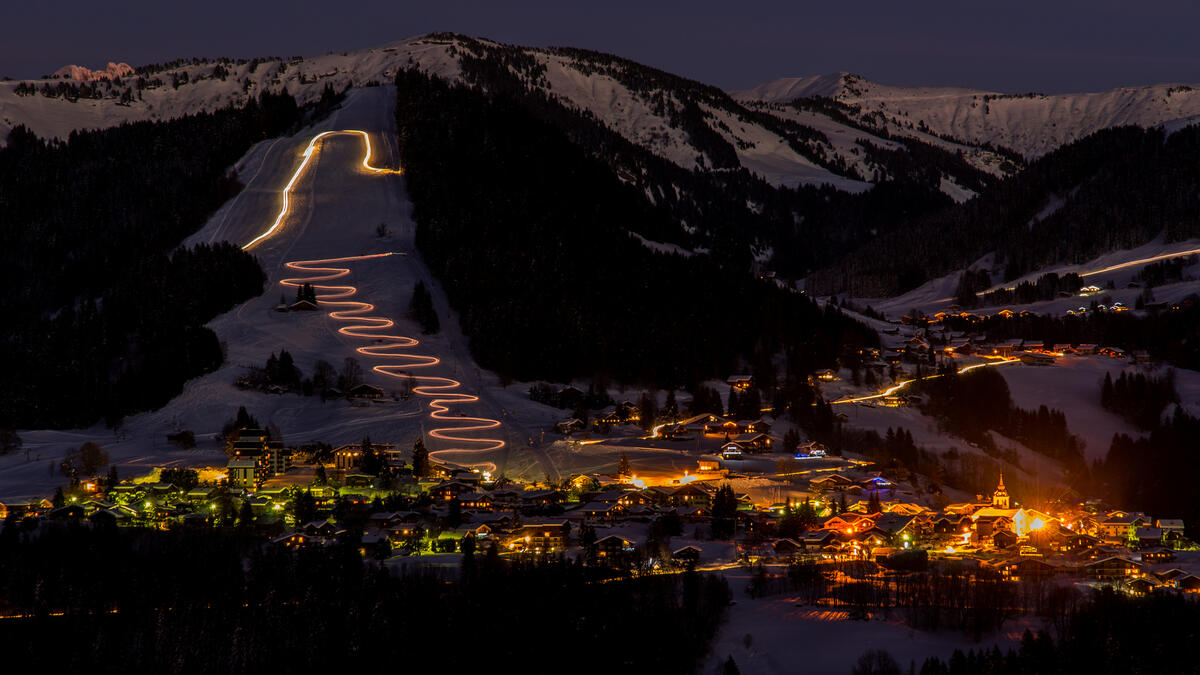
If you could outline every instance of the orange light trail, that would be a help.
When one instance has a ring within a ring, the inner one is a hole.
[[[373,304],[349,299],[359,291],[355,286],[323,283],[343,278],[351,273],[351,268],[331,265],[388,257],[394,252],[346,257],[287,262],[286,266],[308,276],[282,279],[280,285],[296,288],[308,282],[317,293],[317,302],[338,308],[328,314],[333,319],[351,323],[338,329],[342,335],[386,342],[357,348],[358,353],[376,358],[403,359],[403,363],[373,366],[372,371],[397,379],[410,377],[424,383],[412,389],[414,393],[430,399],[430,419],[466,423],[432,430],[429,435],[440,440],[473,445],[432,451],[429,456],[435,459],[439,454],[490,452],[507,446],[505,440],[457,435],[501,427],[501,422],[488,418],[450,415],[450,405],[477,402],[480,397],[463,392],[454,392],[463,385],[452,378],[412,374],[411,369],[437,366],[442,362],[436,356],[394,352],[418,346],[420,342],[416,338],[377,332],[392,328],[396,323],[387,317],[370,315],[376,308]],[[317,150],[318,141],[335,134],[359,134],[363,138],[365,151],[361,166],[365,171],[375,174],[401,174],[403,170],[374,167],[370,163],[372,151],[369,135],[361,130],[324,131],[312,137],[304,152],[302,161],[283,190],[283,205],[272,226],[242,248],[247,250],[275,234],[291,211],[289,196]],[[466,464],[495,472],[498,466],[489,461]]]
[[[348,267],[329,266],[333,264],[389,257],[393,252],[328,259],[286,262],[287,267],[309,275],[281,280],[280,285],[296,288],[308,283],[318,292],[317,299],[320,304],[338,308],[328,314],[333,319],[352,323],[338,329],[339,334],[389,343],[359,347],[355,350],[364,356],[406,360],[402,363],[373,366],[372,371],[397,379],[412,378],[427,383],[413,388],[413,393],[430,398],[430,419],[442,421],[451,420],[468,424],[437,428],[429,432],[430,437],[453,442],[481,445],[486,447],[467,448],[457,447],[429,452],[432,459],[443,453],[488,452],[505,447],[506,443],[502,439],[466,437],[457,434],[480,431],[500,427],[501,422],[488,418],[450,415],[450,405],[477,402],[479,397],[468,393],[451,391],[462,386],[460,382],[451,378],[413,374],[410,369],[436,366],[442,362],[439,358],[429,355],[394,352],[418,346],[420,342],[416,338],[379,332],[393,327],[396,322],[385,317],[369,315],[376,309],[373,304],[348,299],[357,293],[356,286],[321,284],[348,276],[352,272]],[[497,466],[491,462],[467,463],[495,473]]]
[[[922,377],[902,381],[878,394],[831,401],[829,405],[861,402],[883,398],[891,395],[914,382],[940,378],[942,374],[933,374]],[[956,374],[962,374],[978,368],[1002,365],[1019,361],[1020,359],[997,357],[1001,359],[986,363],[978,363],[959,369]]]
[[[318,142],[328,136],[343,134],[359,134],[363,139],[365,147],[365,152],[361,165],[365,171],[377,174],[403,174],[403,169],[388,169],[375,167],[370,164],[372,149],[369,136],[365,131],[357,130],[343,130],[339,131],[325,131],[314,136],[308,144],[302,155],[303,159],[293,174],[282,192],[282,203],[281,208],[273,224],[265,231],[243,246],[243,250],[249,250],[262,241],[274,235],[282,224],[290,211],[290,197],[295,185],[315,154],[319,154],[316,150]]]

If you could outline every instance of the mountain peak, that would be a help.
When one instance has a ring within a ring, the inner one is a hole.
[[[97,81],[124,77],[135,73],[134,69],[127,63],[115,63],[110,61],[104,70],[92,70],[82,66],[74,65],[68,65],[61,68],[52,73],[51,78],[63,78],[84,81]]]

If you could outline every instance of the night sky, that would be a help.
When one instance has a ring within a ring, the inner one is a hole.
[[[1006,92],[1058,92],[1102,90],[1118,86],[1166,82],[1200,82],[1200,50],[1196,39],[1200,18],[1200,2],[1078,0],[971,2],[804,3],[796,0],[659,2],[614,0],[600,2],[460,0],[330,2],[254,0],[64,2],[6,2],[0,46],[0,76],[37,77],[70,62],[96,68],[111,60],[140,64],[193,56],[309,55],[374,46],[432,31],[452,31],[525,45],[568,45],[607,51],[725,88],[747,87],[773,78],[850,71],[889,85],[960,85]]]

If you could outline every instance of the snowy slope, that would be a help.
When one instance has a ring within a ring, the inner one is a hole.
[[[6,142],[9,130],[22,124],[41,137],[66,138],[72,130],[105,128],[133,121],[172,119],[188,113],[212,110],[232,104],[240,105],[263,90],[277,91],[284,88],[304,104],[317,99],[328,84],[339,92],[347,86],[389,82],[397,70],[412,63],[429,72],[455,79],[459,71],[458,62],[449,52],[450,41],[414,38],[386,46],[341,54],[332,54],[303,59],[270,59],[255,63],[200,61],[163,70],[146,72],[95,84],[105,93],[106,98],[69,100],[40,95],[19,96],[15,90],[22,82],[0,82],[0,143]],[[45,83],[53,87],[65,80],[23,81],[40,89]],[[122,103],[119,97],[128,88],[134,95],[134,101]],[[229,72],[225,77],[213,76],[219,65]],[[146,78],[147,86],[139,91],[136,84],[139,77]],[[188,81],[174,88],[173,81],[185,75]]]
[[[502,47],[486,40],[469,41],[448,35],[415,37],[381,47],[301,59],[269,59],[255,62],[199,61],[92,83],[104,98],[71,100],[40,95],[17,95],[17,86],[54,87],[66,81],[61,79],[0,83],[0,144],[14,126],[24,125],[42,137],[66,138],[72,130],[105,128],[129,121],[171,119],[187,113],[240,104],[261,91],[287,89],[301,104],[317,99],[327,85],[338,91],[350,86],[389,82],[400,68],[412,67],[461,82],[461,58],[477,54],[472,46]],[[591,115],[628,140],[686,169],[709,169],[714,162],[691,140],[678,119],[678,111],[695,102],[687,92],[673,90],[661,92],[633,91],[610,70],[623,65],[596,67],[601,55],[519,47],[520,52],[546,69],[534,84],[560,103]],[[721,94],[728,104],[724,109],[706,108],[710,126],[735,147],[741,164],[775,185],[827,184],[859,193],[871,185],[840,175],[797,153],[781,136],[752,121],[739,104]],[[89,81],[94,73],[107,73],[69,66],[62,72]],[[837,157],[836,146],[824,150]],[[132,100],[121,101],[127,90]]]
[[[1200,115],[1200,86],[1171,83],[1119,88],[1104,92],[1050,95],[1036,94],[1013,95],[963,88],[941,87],[894,87],[871,82],[853,74],[842,73],[816,77],[779,79],[748,90],[732,92],[739,100],[784,103],[799,97],[827,96],[854,109],[856,118],[890,128],[927,130],[937,135],[951,137],[975,145],[988,143],[1016,151],[1027,158],[1034,159],[1058,147],[1105,128],[1124,125],[1150,127]]]

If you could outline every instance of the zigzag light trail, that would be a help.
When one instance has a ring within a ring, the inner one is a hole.
[[[389,257],[396,253],[374,254],[287,262],[285,266],[306,275],[280,280],[281,285],[295,288],[311,283],[319,304],[338,308],[328,313],[329,317],[349,324],[338,329],[339,334],[383,343],[356,348],[357,353],[376,358],[399,359],[399,363],[374,365],[372,371],[396,379],[412,378],[421,383],[413,389],[414,394],[430,398],[430,420],[454,421],[457,425],[436,428],[429,432],[430,437],[472,447],[454,447],[430,452],[431,459],[443,454],[453,454],[490,452],[506,447],[503,439],[459,435],[501,427],[501,422],[488,418],[452,415],[450,405],[478,402],[479,396],[457,391],[463,384],[451,378],[413,374],[412,369],[436,366],[442,362],[436,356],[402,352],[420,344],[419,340],[411,337],[380,332],[392,328],[396,322],[385,317],[371,314],[377,308],[372,304],[351,299],[359,290],[353,285],[332,285],[328,283],[349,276],[352,270],[339,264]],[[368,172],[378,174],[403,172],[370,166],[371,148],[368,133],[357,130],[321,132],[311,139],[303,155],[303,160],[283,190],[283,206],[273,225],[242,248],[247,250],[277,233],[290,211],[289,195],[316,152],[318,141],[333,134],[360,134],[364,140],[365,152],[361,167]],[[494,472],[498,468],[491,461],[464,463]]]

